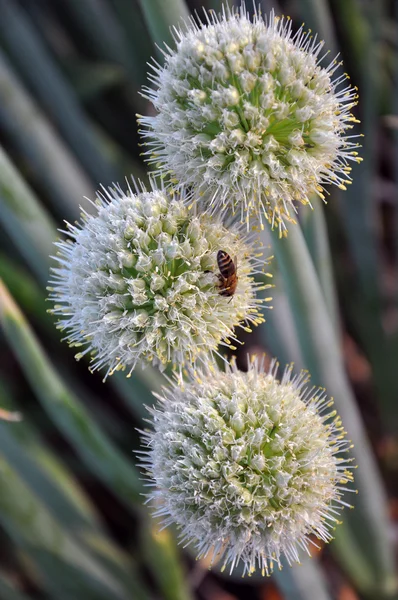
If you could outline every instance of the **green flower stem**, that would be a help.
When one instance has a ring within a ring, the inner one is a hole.
[[[318,32],[319,36],[326,41],[326,46],[329,50],[331,59],[335,57],[338,53],[338,47],[331,9],[331,8],[327,0],[301,0],[300,5],[300,10],[305,20],[307,26],[311,27],[314,32]]]
[[[10,427],[8,423],[0,422],[0,451],[10,464],[19,474],[53,515],[60,520],[71,533],[76,533],[82,541],[86,535],[92,535],[100,526],[99,520],[89,499],[85,495],[78,482],[69,472],[34,431],[24,416],[23,421],[16,427]],[[3,407],[3,395],[1,395],[2,407]]]
[[[25,159],[31,164],[35,175],[48,193],[48,197],[56,209],[62,211],[65,218],[75,218],[79,212],[79,205],[89,208],[89,203],[82,198],[93,196],[93,189],[90,181],[48,120],[25,90],[16,76],[6,58],[0,53],[0,122],[6,133],[20,150]]]
[[[331,598],[327,588],[327,584],[321,568],[317,561],[305,557],[299,568],[288,569],[287,565],[281,570],[275,570],[274,575],[277,585],[283,596],[284,600],[330,600]]]
[[[347,573],[358,589],[364,590],[365,596],[377,600],[382,596],[375,587],[374,577],[369,567],[369,562],[364,558],[363,553],[359,547],[350,528],[346,522],[341,526],[335,529],[335,540],[331,547],[331,551],[334,555],[335,559],[340,563],[343,570]]]
[[[146,407],[151,406],[156,402],[152,392],[161,393],[161,386],[166,384],[166,379],[158,370],[150,366],[144,369],[138,368],[133,372],[131,377],[127,378],[125,374],[117,371],[108,381],[118,392],[133,415],[138,419],[147,419],[149,414]]]
[[[398,128],[396,125],[393,129],[393,133],[395,144],[394,160],[395,170],[395,184],[398,185]],[[393,100],[395,106],[398,106],[398,52],[396,49],[395,54],[395,71],[394,69],[395,84]],[[395,209],[395,243],[394,247],[395,251],[395,257],[398,257],[398,211]],[[395,3],[395,11],[394,13],[395,21],[398,22],[398,3]],[[395,340],[398,344],[398,336],[396,333]],[[398,304],[398,294],[396,298],[397,306]],[[397,268],[396,276],[398,277],[398,270]],[[398,266],[398,261],[396,261],[396,266]]]
[[[73,446],[79,456],[92,472],[108,486],[130,510],[142,504],[142,489],[138,474],[131,462],[126,460],[98,427],[76,397],[68,390],[52,367],[25,319],[0,281],[0,321],[7,339],[17,356],[26,375],[43,406],[54,422]],[[86,542],[90,548],[103,563],[107,553],[106,566],[113,570],[116,562],[120,562],[120,558],[115,561],[112,557],[113,549],[96,535]],[[158,558],[165,552],[165,560],[169,561],[170,569],[173,562],[173,554],[164,543],[158,549]],[[134,600],[145,600],[146,596],[139,589],[137,580]],[[179,566],[176,561],[174,568],[174,578],[178,581]],[[182,579],[178,583],[180,590],[185,589]],[[125,396],[129,396],[132,390],[125,390]],[[117,579],[121,581],[121,576],[117,572]],[[147,376],[152,368],[148,367]],[[129,565],[130,573],[133,565]],[[181,593],[180,599],[185,598]]]
[[[365,135],[366,142],[361,153],[364,160],[364,165],[353,180],[341,202],[342,223],[346,230],[348,241],[356,268],[363,297],[363,301],[372,306],[374,313],[380,313],[380,291],[378,285],[378,260],[377,239],[375,233],[375,209],[372,183],[376,168],[376,144],[379,103],[378,91],[380,88],[379,81],[381,70],[376,36],[380,35],[381,22],[376,8],[372,17],[372,24],[365,17],[363,7],[354,0],[337,0],[336,9],[341,16],[341,22],[344,26],[343,34],[355,68],[353,75],[360,90],[361,98],[359,117],[362,121],[360,129]],[[356,22],[355,30],[347,24],[351,22]],[[359,128],[353,130],[353,134],[359,133]]]
[[[280,364],[284,365],[294,361],[295,369],[299,371],[303,367],[301,358],[301,354],[294,326],[293,319],[287,297],[283,292],[282,282],[280,277],[275,277],[273,281],[275,287],[272,291],[272,310],[266,312],[266,322],[259,326],[259,334],[266,349],[273,356],[277,357]]]
[[[25,80],[38,98],[44,110],[48,110],[63,135],[94,182],[102,182],[105,186],[119,179],[117,172],[107,159],[103,147],[95,133],[91,123],[83,111],[73,90],[69,85],[55,61],[30,21],[25,10],[20,6],[11,0],[2,0],[1,6],[0,33],[3,45]]]
[[[21,266],[17,261],[12,259],[7,255],[0,251],[0,280],[2,279],[19,306],[29,319],[33,319],[34,323],[40,326],[43,331],[52,338],[56,332],[54,326],[53,319],[47,312],[48,307],[43,289],[39,286],[29,271]]]
[[[128,75],[135,106],[139,109],[143,102],[137,94],[139,87],[145,80],[145,64],[141,56],[134,56],[131,50],[127,36],[112,7],[104,0],[87,0],[83,2],[78,0],[63,2],[65,9],[91,44],[98,57],[110,64],[119,65],[123,68],[124,76]],[[130,11],[134,10],[130,4]],[[142,37],[142,31],[138,34]]]
[[[99,600],[127,600],[133,597],[98,563],[77,542],[69,533],[65,531],[40,502],[3,456],[0,456],[0,521],[2,526],[17,545],[25,551],[38,569],[40,577],[48,591],[61,600],[68,600],[72,597],[76,600],[95,597]]]
[[[397,400],[398,389],[395,365],[394,345],[391,346],[382,325],[383,313],[383,301],[380,282],[379,243],[375,223],[377,218],[375,206],[373,181],[377,168],[377,146],[378,126],[381,98],[383,91],[383,72],[381,55],[378,49],[382,43],[385,2],[375,2],[365,6],[355,0],[336,0],[335,11],[343,28],[342,31],[347,52],[352,57],[353,77],[359,88],[361,97],[359,117],[362,121],[360,129],[365,134],[362,154],[364,161],[364,165],[354,178],[352,183],[340,200],[341,226],[345,229],[347,240],[355,267],[358,291],[353,293],[351,280],[349,286],[347,303],[354,302],[349,315],[366,353],[372,364],[375,386],[379,400],[384,427],[388,433],[394,434],[397,428],[398,420]],[[349,24],[355,22],[356,26],[352,28]],[[352,133],[359,133],[359,128]]]
[[[19,591],[12,585],[10,581],[8,581],[2,577],[0,579],[0,597],[4,600],[29,600],[29,597]]]
[[[336,290],[334,282],[333,268],[330,250],[327,227],[324,211],[324,207],[323,202],[316,196],[311,199],[314,210],[305,212],[303,232],[306,238],[324,296],[325,301],[334,327],[336,332],[339,333],[341,327]]]
[[[145,22],[144,17],[139,9],[137,0],[117,0],[117,2],[113,2],[113,8],[117,15],[118,19],[122,26],[126,36],[126,41],[129,46],[129,53],[134,63],[135,75],[134,80],[141,85],[146,83],[147,70],[147,64],[152,57],[153,48],[148,29]]]
[[[30,269],[36,276],[44,287],[48,280],[50,265],[50,254],[56,253],[53,243],[57,237],[56,225],[32,191],[25,182],[0,146],[0,223],[21,253]],[[27,281],[24,273],[20,269],[16,270],[14,264],[0,256],[0,275],[25,312],[33,313],[48,334],[50,327],[52,333],[56,335],[56,330],[53,326],[53,320],[48,318],[44,311],[44,295],[40,294],[40,288],[31,281]],[[160,379],[158,373],[153,367],[149,366],[145,371],[137,370],[134,376],[134,381],[138,382],[138,388],[146,388],[146,397],[151,400],[151,394],[146,382]],[[125,382],[118,385],[116,380],[114,384],[125,401],[130,407],[133,402],[140,411],[136,387]],[[146,415],[146,410],[141,413]],[[24,307],[28,303],[30,307]]]
[[[165,43],[169,45],[173,45],[172,35],[171,37],[170,27],[178,25],[182,19],[187,19],[189,16],[189,12],[184,0],[169,0],[166,2],[163,0],[138,0],[151,36],[154,43],[158,44],[162,49]]]
[[[24,317],[15,304],[4,285],[0,281],[0,321],[9,344],[14,351],[33,389],[47,412],[73,446],[84,463],[131,509],[134,503],[141,503],[142,486],[138,474],[131,463],[124,458],[118,450],[98,427],[78,400],[66,387],[52,366]]]
[[[393,552],[391,546],[385,494],[376,463],[367,438],[356,403],[345,372],[338,342],[324,299],[317,275],[299,226],[290,227],[288,237],[280,239],[275,231],[273,237],[273,247],[282,273],[294,316],[305,365],[311,372],[315,385],[324,385],[329,393],[334,397],[337,409],[354,444],[359,467],[356,473],[356,483],[359,493],[355,500],[356,510],[345,518],[353,525],[361,547],[371,563],[376,578],[374,582],[375,588],[386,592],[392,588],[395,582]],[[344,561],[345,548],[343,544],[339,549]]]
[[[153,576],[162,592],[162,597],[165,600],[191,600],[192,596],[186,582],[175,541],[168,529],[162,529],[157,519],[152,518],[145,523],[141,533],[141,541],[144,558],[147,562]]]
[[[332,600],[332,596],[329,592],[328,585],[325,575],[319,561],[315,558],[311,558],[303,554],[301,563],[290,568],[288,564],[284,559],[282,562],[283,568],[273,570],[272,577],[282,596],[283,600]],[[231,574],[228,570],[220,570],[220,563],[217,566],[217,575],[224,580],[242,582],[242,573],[239,569]],[[250,575],[250,582],[255,585],[260,585],[264,583],[264,578],[258,570]]]
[[[126,589],[134,589],[138,595],[140,590],[139,579],[132,573],[135,567],[130,558],[123,553],[106,534],[90,500],[74,476],[45,443],[24,415],[23,421],[12,427],[7,423],[0,422],[0,453],[34,494],[37,499],[69,534],[74,536],[79,545],[94,556],[119,583],[123,583]],[[15,410],[15,404],[10,401],[5,382],[0,379],[0,406]],[[139,597],[146,598],[146,594],[142,591]]]
[[[271,291],[272,299],[272,310],[267,311],[265,315],[266,321],[258,327],[258,331],[265,349],[273,356],[277,358],[280,365],[284,365],[294,362],[296,371],[301,371],[303,368],[301,353],[294,324],[293,317],[288,298],[284,291],[282,278],[276,268],[276,261],[272,260],[268,268],[269,272],[272,277],[268,282],[264,276],[264,283],[272,282],[273,287]],[[264,230],[259,234],[262,246],[265,248],[269,248],[271,244],[271,238],[269,230]],[[264,296],[268,293],[264,292]]]
[[[51,218],[41,206],[39,201],[20,175],[1,147],[0,148],[0,222],[7,233],[14,242],[22,255],[40,281],[44,284],[48,280],[49,257],[54,251],[53,243],[56,235],[56,227]]]

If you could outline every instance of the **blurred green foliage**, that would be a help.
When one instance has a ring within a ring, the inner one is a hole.
[[[345,382],[336,401],[349,433],[359,441],[358,452],[360,497],[357,508],[337,532],[336,542],[310,562],[304,559],[302,567],[276,573],[268,583],[256,575],[243,582],[193,561],[191,551],[178,548],[173,531],[161,531],[144,504],[144,489],[132,452],[140,446],[136,428],[145,428],[145,406],[152,403],[151,390],[159,390],[164,378],[154,370],[137,371],[130,380],[118,373],[103,384],[100,376],[88,374],[87,365],[75,362],[46,311],[45,288],[58,227],[64,219],[74,221],[100,184],[109,185],[130,175],[145,179],[135,115],[150,110],[138,92],[146,78],[146,64],[151,55],[162,61],[161,42],[173,43],[169,28],[202,6],[219,11],[221,1],[175,0],[0,0],[0,280],[1,359],[0,364],[0,408],[23,412],[23,422],[0,422],[0,599],[109,600],[219,598],[275,598],[274,583],[285,600],[325,600],[342,597],[342,589],[376,600],[397,598],[388,510],[397,501],[398,437],[398,379],[395,372],[398,359],[398,229],[397,182],[398,14],[391,0],[262,0],[262,10],[288,13],[298,25],[304,21],[325,40],[332,56],[340,52],[345,66],[361,93],[358,115],[364,135],[364,163],[353,172],[354,183],[343,193],[333,191],[328,207],[304,215],[296,244],[305,246],[306,264],[295,282],[283,275],[283,253],[276,243],[274,310],[267,312],[267,323],[246,340],[244,351],[261,349],[314,371],[315,382],[334,388],[334,371],[326,372],[306,333],[314,324],[298,306],[297,288],[305,282],[323,296],[336,339],[327,352],[344,352],[338,377]],[[361,417],[367,426],[372,445],[368,445]]]

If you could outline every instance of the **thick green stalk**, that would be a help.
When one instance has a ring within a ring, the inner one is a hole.
[[[64,8],[76,23],[81,33],[88,39],[97,56],[110,64],[120,65],[123,69],[125,76],[127,75],[132,85],[131,91],[134,95],[134,104],[138,110],[143,110],[142,101],[137,94],[139,87],[145,80],[145,63],[142,59],[142,54],[134,56],[129,45],[126,33],[109,3],[103,0],[86,0],[82,2],[78,0],[63,0]],[[130,2],[130,14],[134,13]],[[138,34],[142,37],[142,31]]]
[[[394,362],[386,335],[382,325],[383,315],[383,302],[381,290],[381,274],[377,225],[378,221],[377,206],[374,197],[374,182],[378,167],[378,158],[376,154],[383,68],[380,49],[385,21],[385,3],[381,1],[361,4],[358,0],[336,0],[336,15],[341,25],[347,48],[347,56],[351,58],[352,77],[359,88],[360,100],[358,115],[362,123],[353,133],[365,133],[362,154],[364,161],[360,168],[356,168],[353,183],[340,195],[341,224],[345,228],[347,240],[352,256],[358,281],[357,303],[361,303],[360,311],[354,304],[352,312],[354,325],[363,347],[371,362],[384,426],[388,432],[395,433],[398,421],[397,399],[398,390],[397,379],[394,372]],[[348,302],[352,300],[352,292],[350,288]]]
[[[17,147],[26,161],[30,164],[34,172],[34,176],[46,190],[49,200],[53,203],[53,207],[62,212],[65,218],[74,218],[79,212],[80,205],[87,209],[89,205],[88,201],[84,200],[84,196],[92,197],[94,191],[91,183],[70,151],[65,145],[47,118],[41,111],[19,81],[6,58],[0,51],[0,122],[7,135]]]
[[[392,104],[392,110],[398,111],[398,49],[395,49],[394,60],[395,64],[393,93]],[[393,131],[394,139],[395,143],[394,154],[395,178],[395,185],[398,186],[398,124],[396,121]],[[398,277],[398,210],[395,210],[395,245],[394,247],[395,251],[396,277]],[[394,15],[396,24],[398,21],[398,2],[396,2]],[[398,333],[396,335],[396,343],[398,343]],[[397,293],[396,301],[398,306],[398,295]]]
[[[0,577],[0,597],[4,600],[31,600],[31,596],[30,598],[18,590],[12,585],[10,581],[8,581],[2,577]]]
[[[303,230],[314,264],[324,296],[330,317],[337,333],[339,333],[341,325],[335,284],[334,279],[333,268],[323,203],[317,196],[311,199],[314,209],[313,211],[305,211],[305,218],[303,226]]]
[[[54,252],[53,242],[56,236],[56,227],[51,218],[42,207],[39,201],[20,175],[0,146],[0,222],[24,258],[43,285],[48,278],[49,255]]]
[[[173,46],[174,44],[170,30],[174,26],[181,24],[181,20],[189,18],[189,12],[184,0],[169,0],[166,2],[163,0],[140,0],[140,5],[150,33],[153,42],[157,44],[160,48],[164,49],[164,43]]]
[[[126,589],[134,590],[138,597],[147,598],[139,577],[133,573],[135,566],[130,557],[124,554],[107,535],[90,500],[75,477],[50,449],[24,415],[23,420],[15,426],[0,422],[0,452],[12,468],[35,495],[37,499],[62,526],[88,552]],[[0,405],[15,411],[15,405],[10,399],[5,382],[0,379]]]
[[[283,282],[276,264],[276,260],[274,258],[267,267],[267,272],[272,275],[272,279],[263,277],[264,284],[272,282],[273,288],[262,293],[263,297],[272,296],[272,309],[262,311],[266,320],[264,324],[260,325],[258,329],[261,340],[266,349],[272,356],[277,358],[282,367],[289,363],[294,362],[296,369],[300,370],[302,367],[301,353],[294,325],[292,313],[287,296],[284,291]],[[271,238],[269,230],[263,230],[260,235],[261,243],[264,248],[269,248],[271,244]]]
[[[284,600],[333,600],[328,588],[328,583],[324,574],[322,567],[316,557],[310,558],[305,552],[300,552],[300,564],[289,565],[286,559],[282,559],[282,567],[280,570],[274,564],[274,570],[271,576],[278,588]],[[220,578],[228,581],[241,582],[243,575],[243,566],[240,562],[236,569],[231,573],[227,570],[222,569],[219,562],[214,568]],[[255,585],[261,585],[264,581],[264,577],[258,569],[250,575],[250,581]],[[248,583],[247,574],[245,578]],[[202,568],[206,568],[205,563]]]
[[[395,433],[398,422],[397,398],[398,390],[397,379],[394,374],[395,349],[394,340],[387,340],[382,325],[382,311],[379,284],[379,273],[376,222],[376,206],[373,198],[374,188],[372,180],[376,166],[376,156],[375,152],[382,81],[380,74],[380,53],[377,48],[382,42],[383,25],[386,21],[386,4],[383,0],[362,5],[356,0],[336,0],[334,8],[336,17],[344,33],[343,47],[347,49],[348,68],[352,71],[354,82],[358,85],[361,98],[359,110],[363,122],[356,133],[364,132],[363,165],[346,192],[339,193],[340,199],[341,225],[346,229],[348,242],[356,268],[356,272],[359,282],[357,293],[353,293],[351,277],[347,287],[347,292],[344,300],[349,312],[349,319],[360,342],[372,365],[377,394],[380,399],[381,416],[387,432]],[[330,49],[330,58],[334,58],[339,50],[330,5],[324,0],[301,0],[300,10],[307,24],[326,41],[326,49]]]
[[[286,296],[283,292],[283,285],[280,277],[277,274],[274,280],[275,288],[271,291],[272,295],[272,310],[264,311],[266,322],[259,327],[259,333],[266,350],[270,352],[272,356],[277,358],[282,368],[287,364],[293,362],[297,370],[302,369],[302,360],[296,332],[294,328],[293,318],[288,300]]]
[[[0,251],[0,277],[5,283],[11,294],[20,306],[23,312],[37,324],[39,324],[46,333],[54,334],[54,328],[53,319],[47,311],[48,306],[45,300],[44,290],[40,287],[30,273],[25,269],[15,260],[10,259],[8,255]]]
[[[224,4],[225,4],[224,0],[207,0],[207,2],[200,3],[207,9],[205,10],[212,10],[216,12],[216,13],[220,13]]]
[[[364,17],[360,4],[355,0],[338,0],[336,4],[341,23],[345,27],[350,29],[345,32],[346,39],[353,62],[353,66],[357,71],[352,74],[361,94],[360,110],[359,115],[362,121],[361,126],[353,130],[353,134],[365,133],[363,148],[361,152],[364,162],[360,167],[354,167],[355,175],[352,183],[341,196],[342,225],[346,228],[348,240],[358,275],[364,301],[372,307],[374,314],[380,313],[380,295],[378,275],[379,271],[376,232],[376,206],[373,199],[373,182],[376,166],[376,142],[378,115],[380,65],[375,40],[380,25],[377,18],[370,24]],[[355,29],[350,26],[353,22],[357,23]]]
[[[143,488],[132,460],[128,461],[98,427],[89,414],[73,393],[67,388],[52,366],[25,319],[0,280],[0,321],[7,339],[19,360],[24,372],[41,403],[52,419],[72,445],[80,458],[95,475],[104,482],[115,495],[131,510],[137,510],[137,504],[141,506]],[[173,571],[173,579],[177,582],[181,600],[190,596],[182,594],[185,586],[177,558],[172,551],[173,542],[165,543],[157,548],[158,560],[164,559]],[[106,547],[96,534],[90,540],[90,548],[103,563],[108,552],[110,557],[106,562],[107,568],[114,570],[114,561],[110,559],[114,549]],[[137,592],[134,598],[144,598]],[[133,566],[129,565],[130,572]]]
[[[139,6],[139,0],[111,0],[113,8],[124,31],[129,48],[130,55],[134,58],[135,68],[137,71],[137,80],[141,86],[147,83],[147,73],[148,69],[147,64],[150,59],[153,52],[153,48],[148,29],[146,25],[144,17]]]
[[[282,593],[284,600],[330,600],[331,598],[327,587],[327,583],[320,566],[316,559],[310,559],[306,556],[300,565],[290,568],[286,563],[281,571],[275,569],[274,576],[278,587]]]
[[[118,175],[114,167],[110,164],[89,120],[80,106],[77,98],[73,90],[65,79],[54,59],[47,49],[22,6],[12,0],[1,0],[0,37],[12,60],[40,101],[41,105],[55,121],[64,137],[68,142],[81,163],[95,183],[101,182],[107,185],[118,179]]]
[[[141,503],[142,486],[139,480],[139,475],[132,463],[126,459],[99,428],[77,398],[69,391],[52,366],[33,332],[6,289],[0,281],[0,322],[9,344],[14,351],[31,385],[44,408],[73,446],[83,461],[121,500],[130,510],[134,502]]]
[[[325,40],[326,44],[325,48],[330,51],[330,59],[334,59],[338,52],[338,45],[336,41],[336,38],[330,6],[327,0],[301,0],[299,10],[305,21],[306,26],[312,27],[313,34],[317,34],[320,38]]]
[[[365,135],[363,153],[364,163],[361,174],[356,176],[346,192],[339,194],[342,219],[342,225],[346,228],[348,241],[356,267],[359,283],[357,296],[353,297],[351,280],[345,302],[348,306],[350,319],[365,351],[372,364],[377,392],[380,399],[381,415],[387,431],[395,431],[398,420],[396,401],[398,390],[396,378],[391,376],[394,371],[393,362],[394,349],[389,347],[381,323],[381,297],[378,287],[380,270],[378,264],[375,205],[372,197],[374,186],[371,185],[375,167],[375,138],[378,119],[380,88],[380,54],[376,50],[382,34],[383,21],[386,11],[385,2],[381,1],[362,6],[357,0],[337,0],[335,8],[336,17],[344,32],[348,63],[347,67],[351,69],[361,97],[360,112],[363,122],[358,132],[363,131]],[[330,8],[326,0],[302,0],[300,10],[307,23],[326,41],[326,48],[331,50],[330,57],[334,57],[339,49]],[[350,27],[355,22],[355,28]]]
[[[355,498],[356,510],[345,517],[353,526],[358,537],[359,545],[368,556],[374,570],[376,588],[387,597],[396,584],[392,545],[390,540],[386,498],[378,469],[364,429],[358,408],[346,375],[338,342],[324,299],[317,275],[299,226],[290,227],[288,237],[280,239],[275,231],[273,238],[274,251],[284,278],[284,283],[290,300],[305,364],[312,375],[314,385],[325,386],[329,394],[334,397],[336,407],[354,444],[359,467],[356,473],[356,485],[360,494]]]
[[[149,414],[146,407],[151,406],[156,402],[152,392],[161,393],[161,386],[166,384],[167,382],[163,375],[153,367],[149,366],[144,369],[138,368],[133,372],[131,377],[127,378],[124,373],[118,372],[112,375],[111,382],[113,386],[123,399],[126,405],[132,413],[137,419],[148,418]]]
[[[334,555],[336,560],[340,563],[341,567],[347,574],[355,585],[356,588],[363,591],[366,596],[375,600],[379,600],[378,590],[375,587],[374,576],[371,569],[369,569],[369,562],[365,559],[361,550],[348,524],[344,523],[343,525],[336,528],[335,535],[335,540],[331,545],[331,551]]]
[[[162,529],[157,520],[152,519],[145,523],[142,529],[141,539],[144,558],[147,562],[153,576],[162,592],[162,597],[165,600],[192,600],[192,595],[185,579],[183,569],[179,557],[179,553],[174,539],[169,529]]]
[[[39,570],[41,577],[49,591],[61,600],[93,598],[100,600],[128,600],[133,597],[98,563],[86,552],[68,532],[64,530],[45,508],[17,474],[4,457],[0,454],[0,521],[2,526],[18,546],[26,551]]]
[[[78,483],[46,445],[33,432],[24,416],[23,421],[16,427],[10,427],[9,423],[0,422],[0,452],[25,482],[35,493],[56,519],[57,517],[71,533],[75,533],[83,539],[87,534],[93,534],[99,525],[98,518],[90,502],[80,487]]]

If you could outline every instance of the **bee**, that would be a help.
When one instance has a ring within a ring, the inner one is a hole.
[[[237,260],[236,256],[233,261],[231,257],[226,251],[219,250],[217,254],[217,262],[220,273],[218,274],[219,282],[219,295],[231,297],[235,294],[238,282],[237,269]]]

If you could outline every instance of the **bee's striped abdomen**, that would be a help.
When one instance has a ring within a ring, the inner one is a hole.
[[[229,254],[224,251],[219,250],[217,254],[217,261],[220,273],[218,276],[219,278],[219,295],[231,297],[233,296],[236,290],[238,281],[237,272],[237,268],[236,257],[233,261]]]
[[[217,261],[218,265],[221,275],[225,278],[231,277],[235,273],[236,269],[234,262],[229,254],[221,250],[219,250],[217,254]]]

